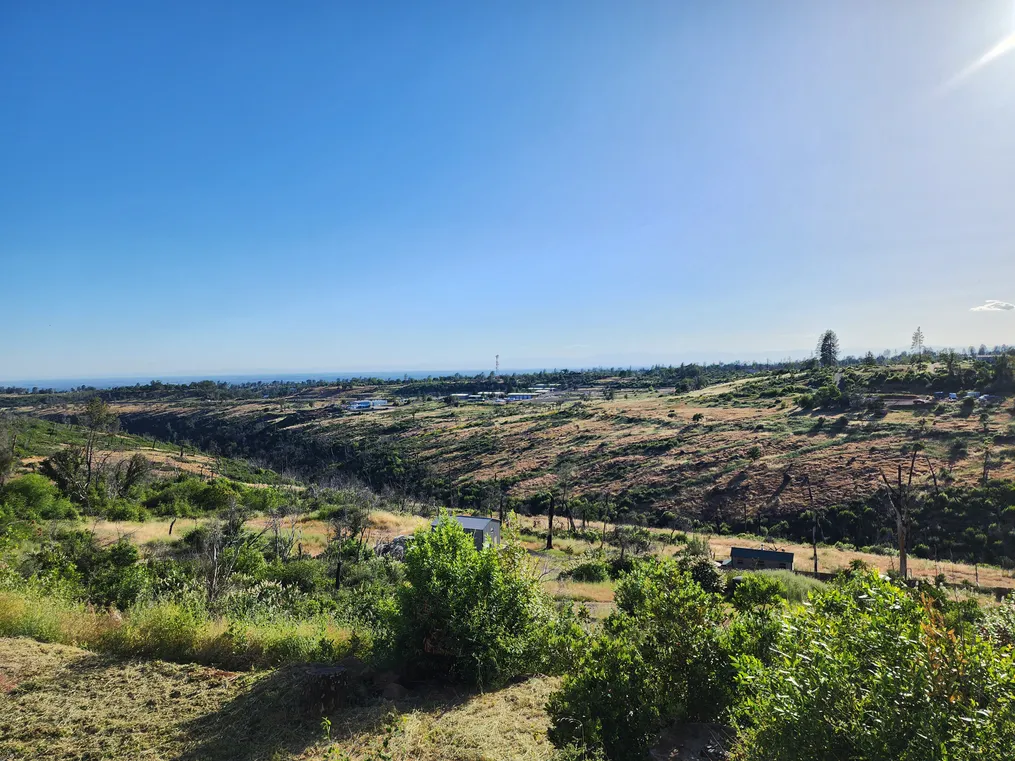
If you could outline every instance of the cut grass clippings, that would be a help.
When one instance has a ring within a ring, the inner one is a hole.
[[[60,645],[0,637],[0,743],[0,759],[23,759],[144,758],[186,761],[349,759],[353,761],[374,761],[382,757],[397,761],[548,761],[554,752],[545,734],[549,723],[543,705],[560,680],[541,676],[491,693],[420,689],[399,702],[376,701],[364,706],[339,708],[328,712],[330,739],[322,727],[322,715],[304,709],[305,668],[294,666],[270,672],[239,674],[194,665],[116,659]]]

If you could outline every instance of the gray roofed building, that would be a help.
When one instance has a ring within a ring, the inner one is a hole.
[[[491,544],[499,544],[501,539],[500,521],[493,518],[469,516],[448,516],[448,519],[457,521],[469,535],[473,536],[477,549],[482,549],[487,541]],[[432,522],[432,528],[436,526],[441,519],[439,518]]]
[[[723,566],[735,568],[762,569],[793,569],[794,556],[793,552],[784,552],[772,550],[732,547],[730,560]]]

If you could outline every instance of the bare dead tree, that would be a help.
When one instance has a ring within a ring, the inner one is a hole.
[[[563,463],[558,467],[557,478],[557,482],[561,497],[561,502],[568,520],[570,531],[575,532],[576,527],[570,502],[570,496],[574,478],[574,467],[569,463]]]
[[[88,403],[82,417],[83,423],[87,431],[84,451],[86,471],[86,487],[92,487],[94,475],[93,463],[97,444],[102,434],[112,430],[118,425],[118,418],[101,398],[93,397]]]
[[[809,505],[812,516],[812,540],[813,562],[813,571],[816,576],[819,572],[819,564],[817,550],[817,538],[819,514],[814,505],[813,493],[809,474],[805,474],[802,478],[803,483],[806,485]]]
[[[911,524],[911,510],[914,502],[913,481],[917,457],[922,447],[919,442],[914,442],[910,459],[908,477],[904,479],[904,465],[900,461],[897,465],[897,473],[895,486],[890,482],[883,469],[879,467],[879,472],[887,490],[887,499],[890,511],[896,522],[896,532],[899,551],[899,571],[903,578],[907,578],[908,570],[908,537]]]
[[[552,492],[550,495],[548,510],[548,526],[547,539],[545,549],[548,550],[553,550],[553,525],[555,510],[555,496]]]
[[[267,523],[266,527],[271,536],[271,545],[275,557],[284,562],[289,560],[295,547],[299,544],[303,536],[301,524],[304,513],[299,501],[293,500],[266,510]]]
[[[207,532],[199,551],[199,566],[203,572],[208,602],[213,603],[220,598],[226,587],[226,583],[235,570],[244,550],[260,541],[268,529],[266,527],[256,534],[244,530],[249,515],[233,500],[229,508],[218,518],[207,525]]]

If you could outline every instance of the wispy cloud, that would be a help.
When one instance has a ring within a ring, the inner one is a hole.
[[[1015,304],[1009,303],[1004,301],[989,299],[982,305],[971,308],[971,311],[984,312],[1007,311],[1015,310]]]
[[[952,90],[981,69],[1015,49],[1015,34],[1012,34],[1002,40],[977,59],[942,84],[938,94],[943,94]]]

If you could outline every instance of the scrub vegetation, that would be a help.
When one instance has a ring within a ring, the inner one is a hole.
[[[825,335],[815,366],[677,368],[515,378],[512,387],[559,383],[544,401],[506,405],[460,404],[454,396],[508,383],[500,378],[444,379],[384,385],[271,387],[141,387],[104,392],[14,393],[0,424],[0,716],[0,756],[13,758],[518,759],[643,759],[716,757],[764,761],[1007,758],[1015,742],[1015,601],[977,593],[976,587],[1010,587],[1015,494],[1006,476],[1009,411],[1004,405],[901,401],[932,398],[937,386],[1006,389],[998,360],[926,358],[904,365],[875,360],[841,364]],[[817,562],[822,581],[789,570],[724,573],[717,564],[733,547],[762,544],[794,552],[797,571]],[[501,517],[503,542],[479,547],[450,513],[474,512]],[[339,400],[384,392],[407,403],[362,414],[341,411]],[[840,498],[847,452],[871,472]],[[778,481],[776,499],[751,496],[769,477]]]

